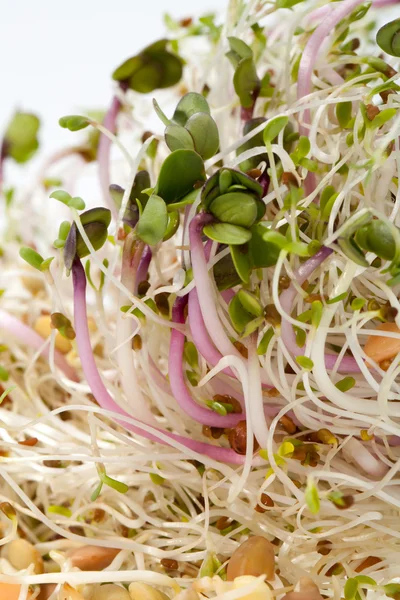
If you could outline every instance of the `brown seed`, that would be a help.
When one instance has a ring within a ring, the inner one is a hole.
[[[285,595],[282,600],[323,600],[318,587],[309,577],[302,577],[299,581],[299,588],[300,588],[298,592],[291,592]]]
[[[228,437],[229,443],[232,449],[237,453],[242,455],[246,454],[247,444],[247,432],[246,421],[239,421],[235,428],[231,429]],[[258,444],[254,438],[254,451],[258,448]]]
[[[127,236],[127,232],[123,229],[125,228],[120,227],[118,231],[117,237],[118,241],[123,241],[125,240]]]
[[[327,297],[318,293],[308,295],[304,300],[308,303],[311,303],[315,301],[319,301],[322,302],[322,301],[327,299]]]
[[[19,445],[27,446],[32,447],[30,446],[34,446],[38,443],[38,439],[34,437],[30,438],[28,438],[22,441],[18,442]]]
[[[341,563],[336,563],[330,567],[326,573],[327,576],[329,577],[333,575],[338,575],[342,573],[344,569]]]
[[[149,281],[145,280],[146,281],[143,281],[138,284],[138,294],[139,298],[141,296],[147,295],[146,294],[150,287],[150,285]]]
[[[386,372],[390,367],[393,361],[393,359],[388,359],[383,361],[382,360],[379,364],[379,367],[384,371]]]
[[[179,567],[178,561],[177,561],[173,559],[162,559],[161,561],[161,565],[168,570],[177,570]]]
[[[218,530],[221,531],[223,530],[231,524],[231,521],[229,517],[223,516],[217,520],[217,521],[215,525]]]
[[[276,397],[280,396],[280,394],[279,390],[275,388],[272,388],[266,391],[266,395],[269,397]]]
[[[95,508],[94,511],[93,517],[93,521],[98,523],[103,521],[105,518],[106,514],[104,510],[99,508]]]
[[[246,346],[240,342],[239,341],[235,341],[233,344],[234,346],[244,358],[248,358],[248,350]]]
[[[149,131],[145,131],[142,135],[141,142],[142,140],[142,144],[143,143],[153,135],[153,133]]]
[[[383,336],[369,336],[363,349],[368,357],[378,363],[392,359],[400,352],[400,336],[397,338],[391,338]],[[386,322],[379,325],[376,329],[376,331],[391,332],[400,334],[400,330],[395,323]]]
[[[179,21],[179,25],[182,27],[188,27],[192,24],[193,20],[191,17],[187,17],[185,18],[184,18]]]
[[[279,325],[281,322],[281,316],[273,303],[265,306],[264,310],[264,314],[265,320],[269,323],[274,326]]]
[[[220,403],[227,404],[231,405],[233,410],[232,411],[233,413],[237,413],[238,414],[242,412],[242,408],[240,402],[235,398],[229,395],[227,395],[217,394],[213,396],[213,400]]]
[[[358,573],[362,572],[362,571],[379,563],[383,560],[379,558],[374,556],[369,556],[353,570]]]
[[[289,185],[290,184],[295,186],[298,187],[298,183],[296,178],[293,173],[289,172],[283,172],[282,175],[281,180],[282,184],[287,185]]]
[[[365,106],[367,118],[371,121],[378,115],[380,111],[378,107],[374,105],[370,104],[369,104]]]
[[[285,276],[281,276],[279,279],[279,288],[283,290],[289,288],[291,284],[291,281],[289,277]]]
[[[142,348],[142,339],[140,335],[138,334],[137,334],[133,337],[132,342],[132,349],[136,351],[140,351]]]
[[[206,425],[203,425],[202,430],[203,435],[206,437],[215,439],[219,439],[224,433],[224,429],[215,427],[211,427]]]
[[[293,421],[289,416],[285,415],[283,415],[279,420],[280,424],[287,433],[292,435],[296,433],[297,429],[297,428]]]
[[[264,574],[268,580],[274,579],[275,565],[274,546],[265,538],[261,536],[253,536],[240,545],[233,554],[228,563],[227,568],[227,580],[232,581],[237,577],[248,575],[257,577]]]
[[[254,168],[255,169],[251,169],[245,173],[250,177],[254,179],[258,179],[261,175],[262,173],[260,169]]]
[[[319,540],[316,547],[317,551],[320,555],[324,556],[328,555],[331,551],[333,546],[332,547],[332,543],[328,540]]]
[[[265,493],[262,493],[261,496],[260,503],[255,506],[255,510],[259,513],[265,513],[267,509],[266,508],[266,507],[270,508],[274,507],[274,502],[270,497],[270,496]]]
[[[43,463],[43,465],[49,468],[62,468],[62,462],[59,460],[44,460]]]
[[[165,292],[159,294],[157,294],[154,299],[157,307],[161,315],[168,316],[170,311],[169,303],[168,298],[169,298],[169,294]]]
[[[78,568],[83,571],[93,570],[96,571],[100,571],[107,568],[120,551],[120,549],[113,548],[99,547],[90,545],[86,545],[67,553],[73,566]]]

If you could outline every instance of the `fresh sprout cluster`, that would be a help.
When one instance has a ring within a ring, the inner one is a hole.
[[[39,121],[33,114],[17,113],[5,133],[1,147],[0,363],[1,519],[0,597],[9,599],[180,600],[220,599],[357,600],[400,597],[400,299],[400,77],[400,19],[393,20],[376,31],[374,20],[392,0],[320,2],[312,0],[231,0],[222,26],[213,16],[178,21],[165,17],[169,35],[123,63],[113,74],[115,93],[107,113],[62,116],[60,126],[84,137],[50,158],[29,191],[9,186],[7,161],[26,162],[37,149]],[[102,195],[90,209],[75,191],[87,164],[94,163]],[[47,213],[59,206],[58,233]]]

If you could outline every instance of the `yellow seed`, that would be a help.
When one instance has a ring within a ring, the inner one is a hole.
[[[400,352],[400,336],[397,338],[382,336],[377,336],[369,336],[364,347],[364,350],[368,357],[378,363],[392,359]],[[376,328],[376,331],[389,332],[400,334],[400,330],[395,323],[388,323],[383,323]]]
[[[132,582],[129,587],[129,592],[131,600],[169,600],[168,596],[162,592],[158,590],[147,584],[139,582]]]
[[[51,326],[51,320],[50,315],[42,315],[35,320],[34,329],[39,335],[45,339],[48,338],[53,330]],[[72,349],[72,345],[70,341],[65,338],[58,332],[55,339],[55,346],[58,351],[64,354],[66,354]]]
[[[106,584],[104,585],[98,585],[94,586],[93,591],[91,596],[91,600],[130,600],[131,597],[126,589],[122,587],[115,584]]]
[[[253,591],[246,595],[239,600],[274,600],[270,589],[266,583],[262,581],[258,580],[257,586]],[[239,589],[248,586],[257,581],[257,578],[253,576],[241,576],[236,578],[233,582],[234,589]]]
[[[41,556],[32,544],[26,540],[21,538],[19,538],[10,542],[7,546],[7,557],[9,561],[15,569],[20,570],[27,569],[32,563],[34,566],[34,570],[36,574],[40,574],[44,572],[43,564],[43,560]]]
[[[232,581],[241,576],[247,575],[256,576],[265,575],[268,580],[274,579],[275,564],[274,549],[272,544],[265,538],[261,536],[253,536],[240,545],[234,553],[229,561],[227,568],[227,580]]]
[[[93,570],[100,571],[106,568],[120,551],[120,549],[101,547],[87,545],[71,551],[67,554],[71,560],[72,565],[83,571]]]

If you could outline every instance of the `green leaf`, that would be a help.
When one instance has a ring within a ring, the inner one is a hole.
[[[37,150],[39,146],[37,135],[40,125],[39,118],[30,113],[16,112],[7,127],[4,137],[4,141],[5,155],[12,158],[19,163],[24,163],[30,159]]]
[[[353,388],[356,382],[354,378],[350,376],[347,376],[336,383],[335,386],[338,389],[342,392],[346,392]]]
[[[336,116],[340,126],[344,129],[348,126],[352,118],[352,101],[347,101],[343,102],[337,104],[336,109]]]
[[[41,265],[44,260],[42,256],[31,248],[25,246],[20,249],[19,253],[20,257],[30,265],[36,269],[40,270]]]
[[[167,208],[168,212],[179,210],[187,205],[191,204],[195,201],[199,194],[199,189],[194,189],[194,190],[182,198],[180,201],[167,204]]]
[[[252,264],[250,256],[248,250],[246,246],[234,245],[230,245],[230,251],[234,266],[241,280],[245,283],[249,283],[251,274]]]
[[[313,369],[314,365],[313,361],[308,357],[301,355],[296,357],[296,361],[304,370],[309,371]]]
[[[312,514],[317,514],[320,510],[320,502],[317,488],[312,478],[309,476],[307,483],[305,494],[305,500],[307,505],[309,509]]]
[[[232,299],[229,304],[228,310],[231,321],[234,327],[238,333],[242,333],[247,325],[253,320],[253,316],[249,312],[245,310],[242,304],[239,299],[238,295],[235,295]]]
[[[153,106],[156,113],[165,126],[172,124],[172,122],[167,118],[165,114],[160,107],[157,101],[153,97]]]
[[[213,273],[218,290],[222,291],[228,289],[240,284],[241,280],[236,269],[233,260],[231,253],[226,255],[215,264],[213,269]],[[231,246],[231,251],[233,247],[240,248],[240,246]],[[185,286],[187,283],[185,280]]]
[[[305,0],[276,0],[276,8],[284,8],[289,9],[298,4],[304,1]]]
[[[71,195],[67,192],[63,190],[57,190],[53,192],[52,192],[49,197],[57,200],[68,206],[71,199]]]
[[[143,212],[139,220],[136,231],[138,237],[147,244],[154,246],[162,240],[166,232],[168,223],[167,209],[164,201],[160,196],[153,194],[149,199]]]
[[[249,57],[250,58],[245,58],[240,61],[235,71],[233,79],[234,88],[240,100],[241,105],[245,108],[250,108],[254,103],[256,92],[258,92],[260,88],[260,83],[254,63],[253,58]]]
[[[266,268],[275,265],[279,257],[280,252],[280,248],[271,242],[264,240],[264,234],[267,230],[265,226],[260,223],[259,224],[253,225],[251,229],[252,236],[249,245],[249,252],[254,268]]]
[[[248,336],[254,332],[259,329],[259,328],[264,322],[264,318],[262,317],[257,317],[249,322],[245,327],[241,334],[241,337],[244,338]]]
[[[204,164],[200,156],[192,150],[181,149],[173,152],[166,158],[161,167],[155,192],[168,204],[179,200],[191,192],[196,184],[205,180]]]
[[[288,124],[289,118],[286,116],[281,116],[275,118],[268,121],[266,126],[263,132],[263,139],[266,146],[272,143],[272,142],[279,134],[282,129]]]
[[[197,113],[203,113],[210,114],[210,109],[207,101],[203,95],[194,92],[190,92],[183,96],[176,107],[172,120],[178,125],[185,126],[190,117],[191,117]]]
[[[345,600],[354,600],[356,596],[358,589],[358,581],[354,578],[349,578],[346,582],[344,588],[344,594]]]
[[[73,197],[68,201],[68,205],[70,208],[74,208],[77,210],[84,210],[85,208],[85,203],[82,198],[78,197]]]
[[[356,579],[358,583],[362,585],[362,584],[367,585],[376,586],[377,584],[375,580],[368,576],[364,575],[358,575],[353,579]]]
[[[213,240],[223,244],[234,245],[243,245],[251,239],[251,232],[239,226],[226,223],[212,223],[214,224],[206,225],[203,229],[203,233],[208,237]]]
[[[257,348],[257,354],[260,355],[264,355],[267,351],[270,342],[274,334],[274,331],[272,327],[270,327],[263,336]]]
[[[374,253],[378,256],[386,260],[393,260],[396,250],[396,243],[391,231],[387,225],[382,221],[377,219],[372,221],[367,225],[359,229],[356,233],[355,240],[360,247],[366,250]]]
[[[157,485],[162,485],[165,481],[165,479],[161,476],[156,473],[150,473],[149,475],[152,482]]]
[[[6,397],[15,389],[16,389],[16,386],[13,386],[9,387],[2,392],[0,396],[0,405],[1,405]]]
[[[8,372],[4,367],[0,365],[0,381],[7,382],[9,378],[9,374]]]
[[[240,39],[233,36],[227,37],[230,47],[230,52],[227,53],[227,56],[231,62],[234,68],[236,69],[240,61],[247,58],[253,58],[253,52],[251,48],[244,42]]]
[[[391,56],[400,57],[400,17],[386,24],[380,28],[376,36],[376,41],[382,50]]]
[[[110,477],[104,473],[101,473],[100,475],[102,483],[114,489],[120,493],[125,493],[129,490],[129,486],[126,484]]]
[[[165,134],[165,140],[168,147],[171,151],[182,149],[195,150],[193,137],[191,135],[188,130],[181,126],[173,124],[171,124],[166,127]]]
[[[90,120],[86,117],[78,115],[67,115],[59,119],[59,125],[63,128],[65,128],[73,132],[83,129],[90,125]]]
[[[367,301],[363,298],[356,298],[352,301],[351,305],[351,309],[355,311],[357,310],[361,310],[364,306],[366,302]]]
[[[180,222],[180,215],[179,211],[168,211],[167,218],[168,219],[167,226],[166,230],[163,237],[163,241],[167,241],[169,239],[175,234],[178,229]]]
[[[364,267],[368,267],[369,265],[363,254],[358,246],[351,237],[348,239],[344,238],[339,238],[338,243],[346,257],[350,259],[357,264]]]
[[[209,207],[209,211],[219,220],[224,223],[228,223],[245,227],[251,227],[257,218],[257,206],[256,202],[252,196],[248,194],[237,192],[232,192],[220,196],[213,200]]]
[[[103,482],[101,480],[93,492],[91,496],[91,500],[92,502],[96,501],[100,494],[103,486]]]
[[[240,289],[237,294],[237,296],[244,309],[250,314],[256,317],[259,317],[263,315],[263,308],[258,298],[252,293],[244,289]]]
[[[390,583],[383,586],[384,591],[386,596],[395,600],[398,600],[398,598],[400,594],[400,584],[396,583]]]
[[[310,152],[311,146],[309,139],[305,136],[301,136],[295,149],[290,155],[295,165],[298,165],[302,159],[306,157],[309,152]]]
[[[373,120],[369,122],[369,127],[373,130],[381,127],[387,122],[396,116],[397,112],[397,108],[386,108],[388,109],[381,110],[379,114],[375,116]]]
[[[202,112],[198,112],[189,118],[186,124],[186,128],[194,141],[196,152],[205,160],[209,159],[218,151],[219,145],[219,135],[217,126],[215,122],[209,114]]]
[[[313,327],[317,328],[319,325],[322,317],[323,307],[322,303],[318,300],[312,302],[311,307],[311,322]]]
[[[95,207],[97,208],[90,209],[81,214],[80,217],[81,222],[84,226],[93,223],[99,223],[103,224],[107,229],[111,222],[111,210],[101,207]]]
[[[196,347],[193,342],[186,341],[184,345],[184,357],[186,361],[193,370],[194,370],[198,369],[199,363],[199,356]]]
[[[50,257],[44,260],[43,261],[40,266],[40,271],[44,272],[48,270],[51,263],[54,259],[54,257]]]
[[[72,516],[72,511],[68,508],[64,506],[60,505],[49,505],[47,509],[47,512],[51,514],[58,514],[66,517],[69,518]]]

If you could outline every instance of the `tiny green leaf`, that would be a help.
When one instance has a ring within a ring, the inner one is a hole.
[[[249,252],[254,268],[266,268],[275,265],[279,257],[280,252],[280,248],[275,244],[265,240],[263,236],[267,229],[263,224],[259,223],[260,224],[253,225],[251,229],[252,235],[249,245]]]
[[[395,600],[398,600],[398,598],[400,594],[400,584],[398,583],[390,583],[383,586],[384,591],[386,596]]]
[[[195,115],[197,113],[203,113],[210,114],[210,109],[207,101],[203,95],[193,92],[189,92],[181,98],[175,110],[172,120],[175,123],[184,127],[191,116]]]
[[[274,334],[274,331],[272,327],[270,327],[263,336],[257,348],[257,354],[260,355],[264,355],[266,352],[268,348],[270,342]]]
[[[189,133],[194,141],[196,152],[205,160],[211,158],[217,151],[219,147],[219,135],[217,126],[215,122],[209,114],[202,112],[198,112],[190,117],[186,123],[186,129]]]
[[[307,371],[311,371],[313,369],[314,365],[313,361],[308,357],[301,355],[296,357],[296,361],[303,369]]]
[[[313,326],[313,327],[317,328],[319,325],[322,317],[323,307],[322,303],[318,300],[312,302],[311,307],[311,322]]]
[[[155,192],[168,204],[179,200],[191,192],[196,184],[205,180],[204,164],[200,156],[195,151],[184,149],[180,149],[173,152],[166,158],[161,167]],[[179,172],[179,177],[176,176]]]
[[[186,361],[192,369],[196,370],[198,367],[198,362],[199,358],[197,349],[193,342],[186,341],[184,345],[184,356]]]
[[[9,374],[7,370],[1,365],[0,366],[0,381],[7,382],[9,378]]]
[[[32,157],[37,150],[39,146],[37,135],[40,125],[40,121],[35,115],[21,112],[16,112],[8,126],[4,135],[4,142],[5,155],[12,158],[19,163],[24,163]]]
[[[358,581],[354,578],[349,578],[346,582],[344,588],[344,594],[345,600],[354,600],[356,596],[358,589]]]
[[[247,325],[253,320],[253,316],[249,312],[245,310],[238,296],[239,295],[235,295],[229,304],[228,310],[232,323],[234,327],[238,333],[242,333]]]
[[[9,387],[2,392],[0,396],[0,406],[4,400],[16,387],[17,386],[12,386],[10,387]]]
[[[257,218],[257,205],[255,199],[249,194],[238,192],[232,192],[222,195],[213,200],[209,207],[209,211],[219,220],[224,223],[230,223],[234,225],[238,225],[244,227],[251,227]]]
[[[249,313],[255,317],[259,317],[263,315],[263,308],[259,300],[254,294],[249,291],[242,288],[238,291],[237,296],[244,309]]]
[[[166,241],[175,235],[175,234],[178,229],[180,222],[180,215],[179,211],[167,211],[167,226],[163,237],[163,241]]]
[[[344,102],[337,103],[336,110],[336,117],[338,121],[340,126],[344,129],[348,126],[351,120],[352,116],[352,102],[348,101]]]
[[[356,298],[352,301],[351,305],[351,309],[355,311],[357,310],[361,310],[364,306],[366,302],[367,301],[363,298]]]
[[[173,124],[171,124],[166,127],[165,134],[165,140],[168,147],[171,151],[182,149],[195,150],[194,142],[193,138],[187,129],[181,126]]]
[[[400,17],[386,24],[380,28],[377,34],[376,39],[377,43],[383,51],[392,56],[400,57]]]
[[[235,245],[231,245],[230,250],[231,256],[236,270],[241,280],[245,283],[249,283],[252,266],[251,258],[246,246]]]
[[[305,500],[307,505],[309,509],[312,514],[317,514],[320,509],[320,502],[317,488],[315,484],[313,479],[309,476],[307,483],[305,494]]]
[[[347,239],[343,238],[339,238],[338,243],[346,257],[350,259],[357,264],[364,267],[368,267],[370,265],[365,258],[359,247],[352,238]]]
[[[160,242],[166,233],[168,221],[166,204],[160,196],[153,194],[149,199],[143,212],[139,220],[136,231],[139,238],[146,243],[153,246]]]
[[[358,575],[353,579],[356,579],[359,584],[364,585],[362,584],[367,585],[376,586],[377,584],[375,580],[368,576],[364,575]]]
[[[347,376],[336,383],[335,386],[338,389],[342,392],[346,392],[353,388],[356,382],[354,378],[350,376]]]
[[[85,203],[82,198],[78,197],[73,197],[68,201],[68,205],[70,208],[74,208],[77,210],[84,210],[85,208]]]
[[[260,90],[260,83],[254,63],[253,58],[249,57],[241,60],[238,65],[235,71],[233,81],[234,87],[236,92],[239,97],[241,105],[245,108],[250,108],[254,102],[256,93]]]
[[[40,270],[41,265],[44,260],[42,256],[31,248],[25,246],[20,249],[19,253],[20,257],[28,263],[28,264],[36,269]]]
[[[268,121],[266,126],[263,132],[263,136],[264,144],[267,145],[271,144],[273,140],[277,137],[281,130],[288,124],[289,118],[286,116],[282,116],[274,118]]]
[[[206,225],[203,229],[203,233],[208,237],[213,240],[223,244],[234,245],[243,245],[251,239],[251,232],[243,227],[227,223],[212,223],[214,224]]]
[[[71,199],[71,195],[67,192],[63,190],[57,190],[53,192],[52,192],[49,197],[57,200],[68,206]]]
[[[90,124],[90,120],[86,117],[78,115],[67,115],[59,119],[59,125],[63,128],[65,128],[73,132],[86,128]]]
[[[124,483],[114,479],[105,474],[105,471],[104,473],[100,473],[100,478],[104,485],[107,485],[120,493],[125,493],[129,490],[129,486],[128,485]]]

